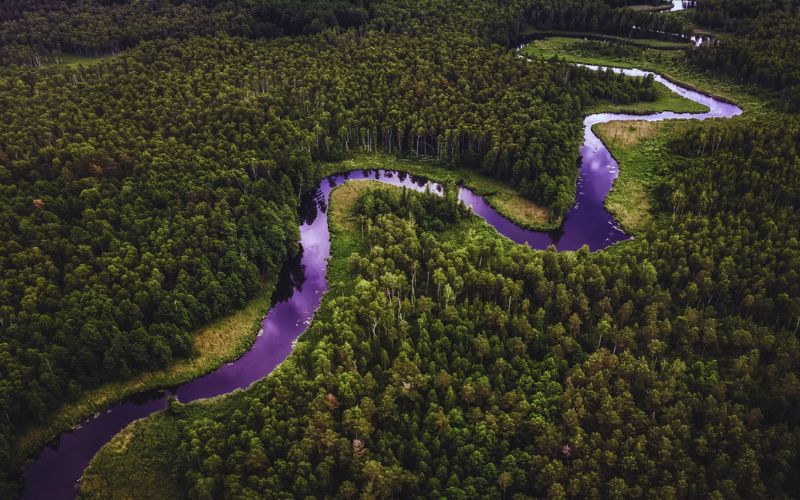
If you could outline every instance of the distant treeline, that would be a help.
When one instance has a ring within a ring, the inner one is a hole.
[[[708,0],[700,2],[694,15],[698,23],[711,28],[724,30],[730,34],[720,36],[717,43],[702,46],[690,52],[690,59],[697,65],[727,74],[742,81],[774,90],[787,109],[795,110],[800,109],[800,60],[797,56],[800,52],[800,2],[764,0],[753,1],[729,0]]]
[[[485,34],[492,41],[507,46],[517,43],[528,28],[594,31],[637,37],[664,37],[684,31],[684,23],[673,18],[618,8],[636,1],[570,0],[513,0],[499,5],[488,1],[472,1],[454,8],[447,0],[427,2],[400,2],[392,0],[316,0],[309,2],[294,0],[230,0],[226,1],[196,0],[175,1],[157,0],[111,1],[88,0],[70,1],[49,0],[31,4],[21,3],[6,6],[0,21],[0,62],[39,66],[54,52],[97,56],[129,48],[143,41],[168,37],[179,38],[223,32],[239,36],[269,38],[288,35],[313,34],[328,29],[338,30],[358,26],[367,26],[385,31],[410,32],[447,28]]]

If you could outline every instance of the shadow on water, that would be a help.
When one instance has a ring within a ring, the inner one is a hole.
[[[271,298],[271,304],[276,304],[288,301],[292,296],[296,289],[302,291],[302,286],[305,281],[305,268],[302,264],[303,248],[301,244],[299,250],[296,256],[286,261],[282,267],[279,276],[276,286]]]
[[[301,225],[312,225],[316,219],[320,211],[325,212],[325,202],[323,192],[317,187],[306,193],[301,197],[299,208],[299,217]]]

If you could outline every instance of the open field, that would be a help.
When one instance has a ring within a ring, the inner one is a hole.
[[[534,41],[537,45],[541,41],[557,38],[568,38],[578,40],[589,39],[615,42],[627,45],[665,50],[683,50],[692,46],[691,42],[687,41],[671,41],[652,38],[631,38],[615,35],[575,31],[535,31],[527,35],[543,39]]]

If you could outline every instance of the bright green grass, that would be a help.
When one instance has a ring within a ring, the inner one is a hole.
[[[576,40],[593,39],[619,42],[624,44],[657,49],[669,49],[673,50],[691,48],[691,42],[681,42],[644,38],[629,38],[621,36],[585,32],[565,31],[543,31],[530,33],[530,35],[539,36],[544,36],[548,39],[564,37]]]
[[[589,106],[586,110],[586,114],[614,112],[618,113],[641,114],[648,114],[656,112],[669,111],[681,113],[703,113],[709,111],[708,107],[674,93],[662,84],[655,82],[656,94],[656,100],[652,102],[641,101],[629,104],[615,104],[605,101]]]
[[[672,3],[664,4],[654,5],[647,4],[631,5],[627,6],[629,9],[640,12],[662,12],[668,10],[672,7]]]

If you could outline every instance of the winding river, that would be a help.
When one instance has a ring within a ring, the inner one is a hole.
[[[305,195],[302,203],[300,232],[302,250],[300,260],[285,268],[272,307],[264,318],[252,348],[235,361],[224,365],[215,371],[172,389],[133,396],[88,419],[71,431],[63,432],[55,443],[45,448],[37,459],[27,466],[23,499],[50,499],[75,498],[77,481],[93,456],[107,441],[131,422],[165,408],[168,396],[174,394],[183,403],[224,394],[243,388],[266,376],[291,353],[295,341],[311,321],[327,289],[326,272],[330,248],[327,213],[327,206],[332,189],[346,181],[368,179],[418,190],[441,191],[441,186],[402,172],[381,170],[359,170],[324,178],[314,191]],[[459,198],[501,234],[518,243],[542,250],[552,244],[559,250],[575,250],[586,244],[592,250],[598,250],[628,238],[611,215],[605,209],[603,203],[618,173],[618,165],[608,150],[592,130],[593,125],[610,121],[726,118],[740,114],[742,110],[736,106],[677,85],[655,74],[655,79],[679,95],[707,106],[708,112],[697,114],[664,112],[646,115],[604,113],[586,116],[584,142],[580,149],[581,164],[574,207],[567,214],[562,228],[556,233],[530,231],[515,225],[492,209],[484,199],[465,187],[459,188]],[[640,77],[651,73],[635,69],[613,69],[630,76]]]

